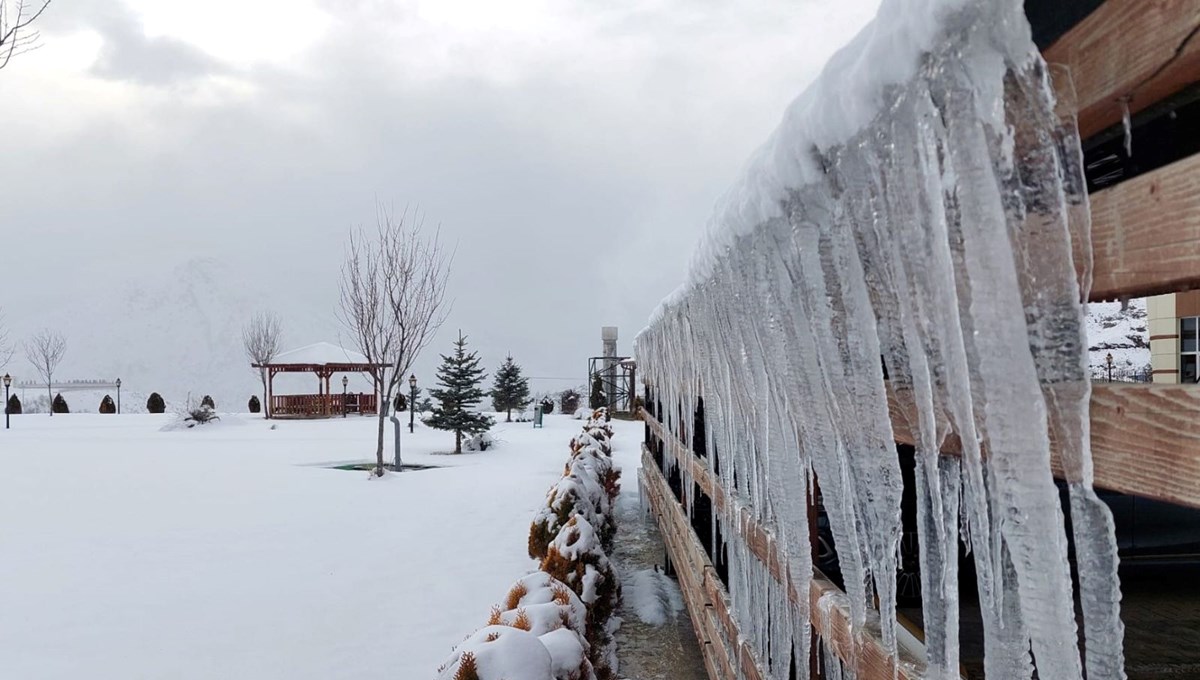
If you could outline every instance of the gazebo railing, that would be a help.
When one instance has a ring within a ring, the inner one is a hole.
[[[378,398],[373,394],[334,394],[330,395],[314,394],[300,394],[298,395],[271,395],[271,412],[274,417],[306,417],[339,416],[345,414],[377,414]]]

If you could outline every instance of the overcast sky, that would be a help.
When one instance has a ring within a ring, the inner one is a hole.
[[[47,313],[65,314],[113,293],[123,281],[166,271],[193,258],[214,258],[251,285],[282,290],[332,326],[342,248],[350,226],[372,220],[375,200],[420,207],[458,250],[451,281],[455,310],[432,349],[443,352],[458,327],[471,336],[490,366],[510,350],[532,375],[582,377],[586,357],[598,352],[600,325],[619,325],[623,354],[657,302],[683,280],[685,264],[714,202],[827,58],[873,16],[878,0],[677,0],[533,1],[243,0],[224,4],[161,0],[55,0],[41,22],[43,47],[0,70],[0,258],[5,273],[0,302],[18,334],[37,326]],[[336,338],[296,337],[289,345]]]

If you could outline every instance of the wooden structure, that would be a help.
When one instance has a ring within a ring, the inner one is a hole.
[[[387,368],[387,364],[371,363],[362,354],[328,343],[320,342],[280,354],[271,362],[265,365],[253,364],[254,368],[268,371],[268,417],[299,418],[320,418],[344,415],[348,413],[373,414],[378,412],[379,404],[378,394],[345,394],[332,391],[331,378],[338,373],[364,373],[372,377]],[[319,390],[315,394],[275,395],[273,387],[274,377],[281,373],[311,373],[317,377]]]
[[[919,629],[900,636],[899,660],[882,644],[877,625],[854,631],[844,593],[818,572],[806,593],[788,581],[789,571],[769,529],[757,523],[741,499],[728,497],[715,472],[692,443],[670,436],[661,424],[661,409],[649,385],[642,416],[647,426],[641,481],[675,569],[712,680],[765,679],[764,660],[757,658],[733,615],[728,589],[722,581],[720,546],[696,529],[685,508],[696,502],[711,503],[718,517],[738,517],[737,525],[718,527],[716,532],[736,532],[791,599],[809,598],[814,635],[862,680],[921,677],[923,652]],[[1134,119],[1130,132],[1136,157],[1140,129],[1168,116],[1194,136],[1200,126],[1194,110],[1184,119],[1183,107],[1200,98],[1200,3],[1178,0],[1110,0],[1099,2],[1040,3],[1032,0],[1026,5],[1045,5],[1039,13],[1028,9],[1044,57],[1052,69],[1060,102],[1073,103],[1087,164],[1094,165],[1107,140],[1126,135],[1121,123],[1127,109]],[[1200,151],[1187,139],[1166,152],[1147,154],[1159,160],[1137,163],[1134,171],[1090,194],[1091,235],[1072,234],[1078,262],[1092,261],[1090,300],[1103,301],[1200,288]],[[1200,509],[1200,388],[1175,385],[1093,384],[1091,404],[1091,443],[1096,486]],[[909,415],[915,411],[907,394],[889,392],[892,427],[898,444],[913,444]],[[959,454],[958,438],[952,435],[944,442],[943,455]],[[1039,26],[1035,15],[1054,18],[1056,27]],[[810,664],[816,678],[816,658],[792,661]],[[683,488],[682,479],[689,479],[695,488]],[[1053,470],[1062,473],[1054,452]]]

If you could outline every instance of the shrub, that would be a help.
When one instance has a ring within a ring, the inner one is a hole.
[[[560,395],[560,406],[562,414],[573,414],[579,407],[581,397],[579,393],[572,389],[564,390]]]
[[[105,394],[99,406],[99,414],[116,414],[116,406],[111,396]]]
[[[147,412],[153,414],[161,414],[165,412],[166,405],[162,396],[159,393],[155,392],[149,396],[146,405]]]
[[[9,414],[18,415],[22,413],[22,405],[16,394],[12,394],[7,403],[6,412]]]
[[[397,393],[395,397],[393,405],[396,412],[407,411],[407,401],[405,397],[402,393]]]
[[[248,402],[248,409],[250,413],[256,414],[261,412],[261,403],[257,396],[258,395],[252,395]]]
[[[67,414],[70,412],[67,402],[59,392],[54,398],[52,405],[52,413]]]
[[[212,408],[203,403],[198,407],[189,408],[184,415],[183,420],[185,425],[190,428],[199,425],[207,424],[220,419]]]
[[[205,395],[201,401],[201,406],[207,406],[211,410],[215,411],[216,409],[215,403],[210,395]]]
[[[542,414],[548,414],[553,412],[554,408],[554,401],[549,398],[544,398],[540,403],[542,410]]]
[[[602,653],[611,641],[606,625],[620,600],[619,581],[592,525],[582,516],[578,515],[571,518],[551,543],[540,569],[572,589],[580,598],[588,610],[586,638],[594,655],[592,661],[600,677],[608,677],[611,672]]]

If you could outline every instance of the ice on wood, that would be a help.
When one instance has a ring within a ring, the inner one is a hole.
[[[1083,307],[1089,281],[1077,279],[1071,237],[1090,232],[1075,122],[1058,118],[1048,77],[1018,0],[883,0],[879,17],[831,61],[818,81],[791,106],[783,122],[716,210],[687,283],[665,301],[636,342],[639,365],[662,405],[660,416],[669,432],[687,440],[698,399],[703,398],[708,459],[719,468],[731,526],[744,507],[771,531],[795,591],[807,594],[811,570],[806,492],[815,473],[839,552],[854,630],[877,624],[884,643],[895,651],[895,585],[902,485],[888,410],[889,388],[911,417],[916,440],[917,523],[924,595],[928,677],[958,677],[958,541],[970,548],[983,613],[987,676],[1001,678],[1039,677],[1123,678],[1116,549],[1110,515],[1093,490],[1087,407],[1090,391]],[[793,604],[739,536],[727,536],[734,612],[772,678],[787,678],[789,653],[807,659],[810,619],[806,596]],[[1062,451],[1079,571],[1086,658],[1080,656],[1062,507],[1050,470],[1050,437]],[[951,432],[963,440],[960,459],[937,454]],[[689,491],[688,466],[679,466]]]

